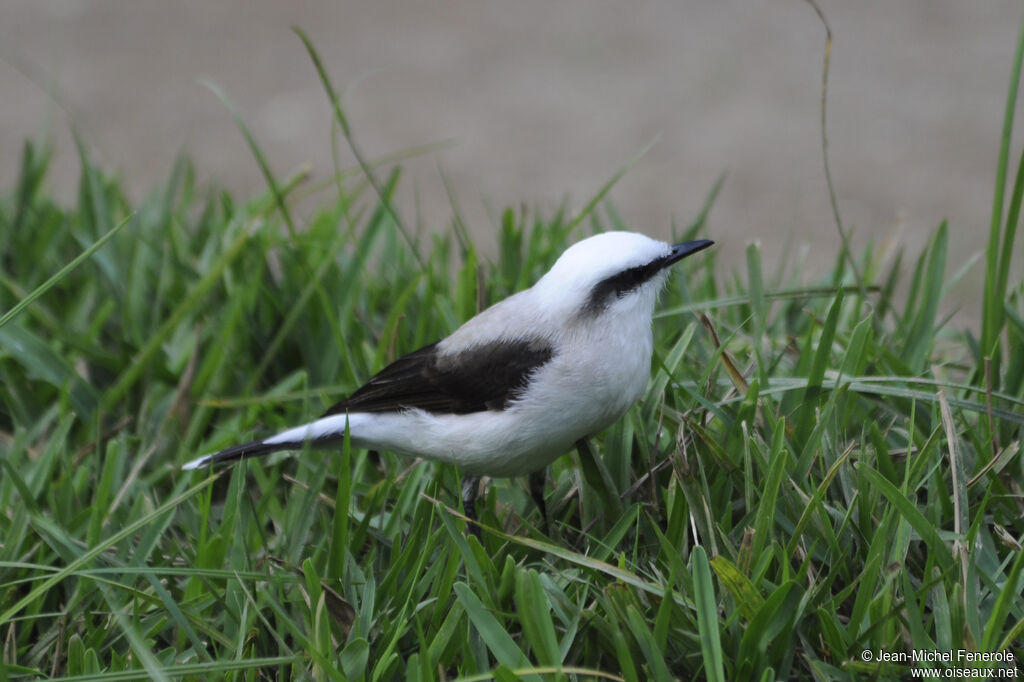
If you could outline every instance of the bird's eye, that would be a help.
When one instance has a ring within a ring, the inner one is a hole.
[[[662,261],[658,260],[648,264],[627,269],[598,282],[592,289],[586,307],[591,310],[601,310],[610,303],[613,298],[620,298],[641,286],[662,269]]]
[[[606,281],[608,281],[617,296],[622,296],[639,286],[648,279],[650,275],[644,265],[640,267],[631,268],[622,272]]]

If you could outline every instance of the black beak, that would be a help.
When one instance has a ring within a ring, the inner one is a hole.
[[[713,240],[697,240],[673,245],[670,254],[666,259],[665,266],[673,264],[690,255],[705,249],[714,244]]]

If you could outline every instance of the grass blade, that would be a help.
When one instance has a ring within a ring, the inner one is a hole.
[[[56,273],[35,289],[4,314],[0,318],[0,329],[13,319],[36,300],[92,256],[109,241],[120,232],[122,228],[130,222],[134,214],[127,216]]]
[[[725,682],[724,663],[718,621],[717,601],[711,577],[710,565],[702,547],[697,545],[692,552],[692,568],[694,584],[694,592],[697,608],[698,628],[704,662],[704,670],[709,682]]]

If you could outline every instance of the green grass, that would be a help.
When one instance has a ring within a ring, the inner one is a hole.
[[[394,358],[447,334],[482,307],[532,283],[569,243],[596,230],[624,227],[599,194],[582,215],[503,212],[494,255],[478,254],[462,231],[415,234],[401,228],[391,202],[400,172],[339,173],[319,209],[304,219],[289,212],[301,179],[277,179],[247,132],[271,190],[246,201],[200,186],[186,161],[139,206],[126,201],[117,180],[91,164],[83,144],[80,198],[73,209],[56,205],[46,191],[47,150],[26,144],[19,182],[0,201],[0,679],[368,679],[894,679],[907,676],[909,664],[864,662],[861,651],[1010,651],[1024,657],[1024,457],[1024,300],[1007,275],[1024,178],[1008,180],[1009,134],[1004,137],[992,237],[979,337],[956,330],[939,312],[949,281],[944,224],[909,268],[876,252],[838,253],[831,273],[809,284],[796,263],[766,274],[755,246],[747,249],[745,273],[722,272],[714,248],[680,267],[660,302],[650,390],[639,406],[593,441],[593,452],[571,453],[553,464],[547,494],[555,528],[548,538],[522,481],[492,481],[482,505],[483,545],[467,535],[457,510],[459,471],[348,448],[247,462],[214,476],[178,470],[191,458],[317,414]],[[677,236],[708,235],[703,214]]]

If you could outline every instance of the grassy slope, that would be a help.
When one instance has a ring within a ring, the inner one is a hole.
[[[71,211],[54,205],[45,192],[46,155],[26,146],[20,186],[0,204],[0,311],[8,311],[112,228],[119,233],[15,316],[0,318],[0,631],[5,676],[70,675],[80,679],[313,677],[320,679],[514,678],[513,670],[564,668],[563,677],[760,679],[769,668],[777,679],[899,677],[908,664],[862,662],[861,650],[1021,650],[1024,625],[1021,425],[1024,421],[1024,311],[1019,290],[1000,278],[998,254],[1011,250],[1022,179],[1011,185],[1006,219],[1000,190],[982,337],[976,341],[944,328],[937,306],[948,281],[943,226],[913,265],[867,251],[856,259],[866,287],[854,283],[843,254],[825,281],[807,286],[794,265],[767,276],[753,246],[743,275],[716,272],[714,251],[685,263],[661,300],[652,383],[644,402],[594,442],[598,457],[573,453],[553,465],[548,493],[556,531],[546,538],[521,482],[494,482],[487,493],[483,547],[465,535],[457,513],[458,471],[349,449],[248,462],[212,478],[177,470],[187,459],[317,413],[396,356],[448,333],[485,304],[531,284],[568,243],[596,229],[620,228],[612,212],[592,211],[581,220],[505,212],[497,256],[482,260],[458,233],[412,241],[357,177],[340,177],[336,199],[297,230],[281,219],[289,185],[240,205],[227,195],[198,191],[186,163],[140,207],[128,207],[115,182],[84,160],[80,201]],[[907,299],[893,295],[902,272],[910,272]],[[379,183],[386,197],[399,178],[393,174]]]

